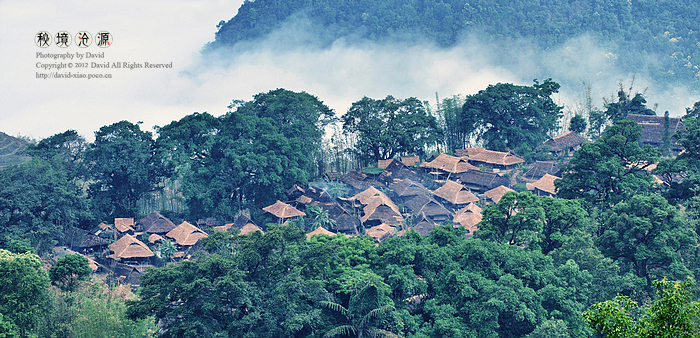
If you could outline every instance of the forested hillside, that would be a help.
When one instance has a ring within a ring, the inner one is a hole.
[[[548,50],[554,49],[569,39],[588,34],[607,50],[612,51],[609,57],[621,71],[628,73],[648,72],[660,85],[678,83],[695,90],[700,87],[700,70],[697,65],[700,58],[700,7],[694,1],[606,0],[574,0],[562,2],[536,2],[520,0],[504,1],[477,0],[468,2],[455,0],[363,1],[312,0],[300,1],[259,0],[245,2],[234,18],[219,23],[215,41],[208,46],[210,50],[260,38],[281,27],[287,20],[306,20],[318,30],[321,43],[327,45],[344,36],[350,41],[368,40],[375,41],[430,41],[443,48],[454,46],[465,34],[476,34],[493,44],[507,46],[519,40],[535,43],[539,49]]]
[[[4,133],[0,132],[0,168],[5,167],[10,165],[19,164],[29,159],[27,158],[29,157],[20,155],[19,153],[26,148],[26,143],[25,141],[8,135]]]

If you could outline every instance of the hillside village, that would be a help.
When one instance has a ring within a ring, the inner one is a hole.
[[[379,161],[376,168],[370,174],[352,170],[347,173],[331,172],[326,174],[326,180],[311,183],[303,187],[295,185],[287,191],[285,201],[278,201],[262,209],[278,224],[287,225],[294,223],[301,227],[310,216],[303,212],[310,206],[316,206],[327,215],[327,221],[307,233],[307,238],[317,235],[371,236],[378,244],[393,236],[403,237],[408,230],[426,236],[437,226],[447,224],[465,228],[467,239],[473,235],[482,219],[482,208],[497,203],[505,193],[524,188],[537,196],[556,197],[555,180],[560,179],[567,162],[583,144],[590,141],[574,132],[568,132],[548,140],[542,146],[551,153],[552,161],[535,161],[527,166],[525,160],[510,152],[501,152],[478,148],[457,149],[454,156],[445,154],[430,157],[421,162],[418,156],[403,156],[396,159]],[[191,259],[196,252],[203,250],[199,240],[219,231],[236,231],[240,236],[256,231],[265,232],[266,226],[251,219],[246,213],[242,213],[231,223],[224,223],[213,218],[201,219],[191,223],[181,219],[170,220],[155,210],[143,219],[115,218],[113,224],[100,223],[87,233],[77,234],[68,251],[64,248],[55,249],[54,256],[59,257],[67,252],[81,253],[90,258],[92,268],[97,274],[112,273],[117,282],[136,286],[148,267]],[[629,114],[628,119],[643,125],[641,142],[660,147],[663,130],[663,117]],[[672,118],[673,132],[685,128],[680,118]],[[658,184],[664,184],[662,180],[655,176]],[[674,145],[673,150],[677,153],[681,149]]]

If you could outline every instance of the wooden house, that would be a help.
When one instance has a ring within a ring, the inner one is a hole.
[[[472,165],[465,159],[445,154],[440,154],[435,159],[430,162],[425,162],[419,165],[432,175],[435,175],[437,180],[445,179],[449,179],[451,175],[465,172],[469,170],[474,170],[479,169]]]
[[[369,236],[373,238],[380,243],[392,236],[396,233],[396,228],[386,224],[380,224],[367,229],[365,233]]]
[[[515,192],[515,190],[509,188],[504,186],[499,186],[484,193],[484,195],[488,198],[486,202],[488,203],[486,204],[498,204],[498,203],[503,195],[508,192]]]
[[[581,145],[590,141],[587,139],[572,131],[571,131],[548,140],[536,149],[540,149],[545,146],[549,146],[549,150],[551,154],[558,157],[564,155],[573,156],[574,152],[580,149]]]
[[[119,236],[126,234],[134,235],[135,229],[133,228],[134,224],[134,219],[132,218],[115,218],[114,221],[114,226],[115,228],[118,232]]]
[[[185,221],[183,222],[174,229],[167,233],[165,237],[173,239],[180,246],[192,246],[196,244],[200,240],[198,239],[209,237],[204,231]]]
[[[310,240],[314,235],[318,235],[335,236],[336,234],[322,227],[319,227],[313,231],[306,234],[307,240]]]
[[[453,181],[449,180],[439,188],[432,193],[437,196],[448,202],[454,206],[459,206],[474,202],[479,201],[479,198],[463,185]]]
[[[519,163],[525,163],[525,160],[517,156],[510,152],[501,152],[489,150],[482,147],[475,148],[459,149],[455,151],[458,156],[464,159],[474,166],[478,167],[482,166],[489,169],[507,170],[515,168]]]
[[[414,182],[423,182],[423,179],[420,174],[410,167],[404,163],[400,161],[392,161],[379,176],[378,180],[386,184],[390,184],[399,179],[404,180],[408,179]]]
[[[529,182],[527,185],[527,189],[532,191],[538,196],[547,196],[552,197],[556,196],[556,189],[554,183],[554,181],[561,178],[552,175],[546,174],[542,178],[535,182],[530,184]]]
[[[259,227],[254,224],[250,223],[248,223],[241,228],[240,231],[239,235],[245,235],[258,231],[262,234],[264,234],[264,231]]]
[[[447,209],[440,203],[428,195],[421,194],[406,202],[405,206],[411,210],[411,212],[418,215],[423,214],[431,219],[435,224],[444,224],[452,220],[453,216],[453,213]]]
[[[144,231],[150,234],[154,233],[158,234],[163,235],[174,229],[176,226],[173,222],[156,211],[154,210],[153,212],[144,218],[139,220],[136,224],[137,231]]]
[[[497,173],[490,171],[474,170],[470,170],[454,177],[459,183],[463,185],[471,191],[477,193],[482,193],[502,185],[505,186],[510,186],[510,181],[508,178],[504,177]]]
[[[418,156],[404,156],[400,158],[400,160],[401,162],[408,167],[414,167],[419,165],[420,161],[420,160]]]
[[[150,261],[148,260],[155,255],[148,247],[147,245],[130,235],[126,234],[118,240],[107,247],[113,252],[109,257],[115,260],[141,263]]]
[[[538,179],[542,177],[547,174],[561,177],[562,174],[561,171],[568,162],[546,161],[537,161],[530,165],[528,171],[523,174],[524,177],[528,179]]]
[[[424,194],[429,195],[433,193],[426,188],[420,183],[415,182],[409,179],[402,180],[397,178],[393,183],[389,185],[389,189],[390,189],[395,193],[398,198],[407,199],[420,194]]]
[[[302,217],[307,215],[303,212],[298,210],[290,205],[277,200],[274,204],[263,208],[263,210],[273,215],[277,220],[280,225],[286,220]]]
[[[638,141],[643,144],[648,144],[658,148],[663,148],[663,137],[665,129],[664,122],[664,116],[645,115],[633,114],[628,114],[626,119],[636,122],[643,127],[641,131],[642,135]],[[685,126],[681,118],[669,118],[669,135],[672,136],[679,130],[685,129]],[[684,148],[672,138],[670,140],[670,145],[671,151],[675,154],[679,154]]]

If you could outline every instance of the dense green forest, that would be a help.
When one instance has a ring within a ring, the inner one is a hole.
[[[206,49],[211,50],[261,38],[281,27],[285,22],[299,20],[309,25],[305,30],[317,33],[321,45],[327,46],[342,36],[348,42],[375,41],[431,42],[442,48],[454,47],[464,35],[475,34],[492,45],[503,47],[496,62],[511,63],[521,51],[506,52],[523,42],[536,44],[538,50],[554,50],[569,39],[589,35],[606,50],[610,51],[615,67],[625,73],[649,73],[657,86],[679,84],[696,92],[700,86],[700,70],[697,63],[700,58],[700,8],[694,1],[604,0],[574,0],[562,2],[550,1],[537,2],[527,1],[459,1],[453,0],[407,1],[343,1],[317,0],[297,1],[258,0],[245,1],[233,18],[219,23],[215,39]]]
[[[578,150],[559,159],[569,161],[560,180],[555,181],[559,198],[539,197],[528,191],[506,193],[497,203],[483,205],[482,218],[473,234],[451,224],[436,225],[427,236],[406,227],[402,236],[392,236],[379,244],[371,236],[317,235],[308,240],[304,234],[320,225],[333,228],[326,211],[307,209],[309,216],[281,225],[260,209],[285,198],[292,185],[326,184],[328,199],[349,198],[349,187],[339,181],[321,182],[326,173],[365,169],[391,157],[420,154],[421,158],[479,145],[511,151],[532,161],[549,154],[535,148],[550,137],[562,133],[563,113],[550,97],[561,87],[549,78],[527,86],[498,83],[469,96],[446,98],[436,108],[414,98],[360,98],[342,115],[328,108],[319,98],[307,93],[278,89],[255,95],[251,101],[234,100],[223,114],[194,113],[149,132],[125,120],[100,128],[90,143],[72,129],[29,144],[23,152],[29,161],[0,169],[0,334],[9,337],[91,337],[109,331],[115,336],[293,337],[590,337],[622,326],[619,337],[681,336],[666,325],[669,313],[683,312],[676,322],[686,336],[696,335],[700,320],[693,279],[700,273],[699,223],[700,102],[685,110],[685,127],[673,136],[685,151],[675,157],[668,150],[641,143],[642,125],[625,119],[629,113],[652,114],[639,94],[620,91],[618,100],[599,109],[592,107],[569,124],[592,139]],[[154,269],[143,275],[136,297],[102,280],[87,280],[86,262],[73,255],[59,259],[47,272],[37,254],[45,258],[54,246],[70,244],[76,231],[87,230],[118,217],[142,217],[155,208],[171,217],[193,221],[209,217],[230,222],[244,211],[265,229],[240,236],[238,230],[214,232],[200,240],[203,250],[184,261]],[[649,169],[652,164],[663,183],[656,180]],[[517,169],[505,174],[517,181]]]

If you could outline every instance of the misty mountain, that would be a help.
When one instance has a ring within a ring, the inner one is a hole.
[[[611,53],[607,56],[622,73],[647,73],[659,85],[680,84],[697,92],[700,87],[700,8],[695,1],[645,0],[593,0],[545,1],[535,2],[523,0],[500,1],[484,0],[461,1],[455,0],[403,0],[371,1],[307,0],[301,1],[257,0],[244,2],[235,17],[219,23],[215,39],[204,50],[209,51],[263,38],[291,22],[304,22],[306,28],[316,34],[315,44],[319,47],[327,47],[340,38],[351,43],[372,42],[429,42],[442,49],[454,47],[467,35],[475,34],[495,45],[510,46],[526,41],[542,51],[553,51],[569,40],[582,36],[589,36]],[[506,64],[515,60],[518,56],[506,53],[499,62]]]

